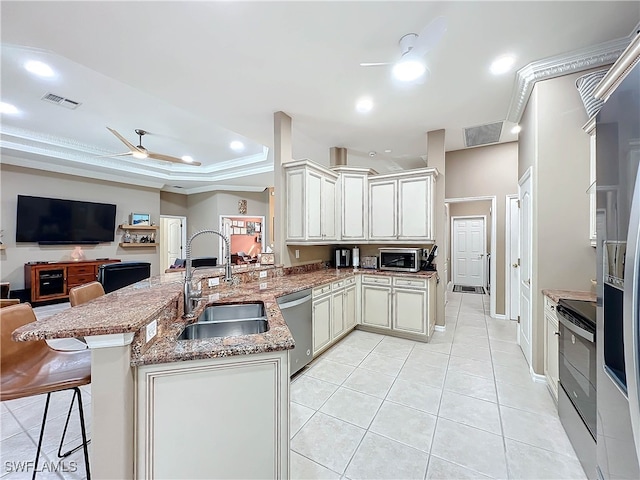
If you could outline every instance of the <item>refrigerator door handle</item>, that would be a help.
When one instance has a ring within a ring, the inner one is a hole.
[[[626,379],[631,421],[637,455],[640,459],[640,396],[639,341],[638,289],[640,285],[639,279],[640,245],[640,169],[638,169],[632,201],[628,232],[624,274],[623,323]]]

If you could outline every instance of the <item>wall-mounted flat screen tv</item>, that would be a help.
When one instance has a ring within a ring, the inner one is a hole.
[[[41,244],[92,244],[114,241],[115,231],[116,205],[100,203],[17,195],[17,211],[16,242],[37,242]]]

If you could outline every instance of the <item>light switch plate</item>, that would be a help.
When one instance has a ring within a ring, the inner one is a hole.
[[[259,278],[266,278],[267,276],[267,271],[261,271],[259,274]]]
[[[146,325],[146,342],[149,342],[152,338],[156,336],[157,332],[157,320],[153,320],[153,321]]]
[[[209,278],[208,281],[208,286],[211,287],[218,286],[220,281],[218,277],[213,277],[215,278]]]
[[[267,282],[260,283],[260,287],[259,285],[260,290],[263,290],[267,288]]]

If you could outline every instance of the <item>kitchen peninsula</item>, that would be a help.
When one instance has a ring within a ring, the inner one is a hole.
[[[196,316],[210,303],[264,302],[269,328],[266,333],[195,340],[175,340],[188,322],[180,316],[183,308],[182,289],[184,275],[180,272],[159,275],[16,330],[14,340],[23,341],[84,336],[92,352],[92,405],[93,413],[91,466],[94,478],[213,477],[287,477],[289,461],[289,377],[288,350],[294,347],[294,341],[277,305],[276,298],[295,291],[333,284],[348,278],[371,276],[388,279],[411,277],[435,282],[435,272],[403,274],[376,271],[321,269],[307,272],[279,267],[242,266],[234,269],[234,282],[209,288],[206,279],[220,276],[220,269],[202,269],[194,272],[194,281],[201,281],[205,298],[194,312]],[[242,453],[251,452],[251,461],[237,463]]]

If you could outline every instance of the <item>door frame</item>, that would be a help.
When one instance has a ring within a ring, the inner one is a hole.
[[[266,247],[265,231],[264,230],[266,226],[266,219],[265,215],[227,214],[223,215],[219,215],[219,232],[227,236],[231,248],[231,233],[227,233],[225,227],[224,220],[229,218],[238,219],[261,218],[261,251],[264,252]],[[220,257],[219,266],[224,262],[224,242],[219,240],[219,259]]]
[[[163,236],[162,234],[163,224],[162,220],[165,218],[180,219],[182,223],[182,232],[181,237],[182,246],[186,248],[187,238],[187,217],[179,215],[167,215],[161,214],[159,217],[159,227],[160,225],[159,238],[160,242],[159,246],[161,255],[164,255],[163,250],[163,245],[162,240]],[[163,260],[159,259],[161,266]],[[183,254],[186,252],[183,250]],[[161,273],[165,273],[162,270]]]
[[[518,181],[518,200],[522,203],[521,192],[522,186],[528,179],[531,184],[531,211],[529,216],[531,224],[529,243],[530,248],[528,253],[529,257],[528,261],[531,272],[530,285],[529,284],[530,293],[528,314],[529,316],[529,329],[528,333],[529,341],[529,351],[523,353],[529,364],[530,371],[534,374],[533,365],[533,325],[534,321],[533,316],[533,306],[535,295],[533,268],[533,205],[534,187],[533,168],[529,167]],[[517,326],[517,343],[522,349],[521,338],[521,328],[519,323]],[[522,239],[519,234],[519,252],[522,259]],[[519,219],[519,232],[521,229],[522,215],[520,212]],[[522,277],[520,281],[522,284]],[[527,358],[527,352],[529,356]]]
[[[510,194],[505,196],[505,204],[506,208],[505,219],[505,316],[507,320],[511,320],[511,291],[512,287],[511,282],[510,268],[512,251],[511,250],[511,232],[513,231],[517,232],[518,238],[518,247],[519,245],[519,221],[516,225],[512,225],[511,219],[512,209],[512,200],[519,200],[519,195],[517,194]],[[517,295],[519,304],[519,285],[517,285],[518,291]],[[518,212],[518,219],[519,217],[519,210]]]
[[[445,204],[475,201],[482,201],[491,200],[491,218],[492,222],[491,229],[491,237],[490,252],[491,256],[490,261],[490,278],[489,280],[492,287],[490,294],[490,317],[503,319],[505,315],[496,315],[496,299],[497,295],[495,295],[496,287],[496,267],[497,261],[495,253],[497,250],[497,222],[495,221],[497,208],[497,199],[495,195],[492,196],[463,197],[455,198],[445,198]]]
[[[486,237],[487,233],[487,215],[463,215],[459,216],[450,216],[450,232],[452,256],[451,268],[452,272],[451,276],[453,285],[455,282],[455,269],[454,267],[455,263],[453,260],[455,256],[455,250],[453,247],[453,243],[455,239],[454,230],[454,221],[462,219],[468,219],[481,218],[483,221],[484,246],[482,272],[482,287],[486,289],[487,285],[486,251],[487,247]]]

